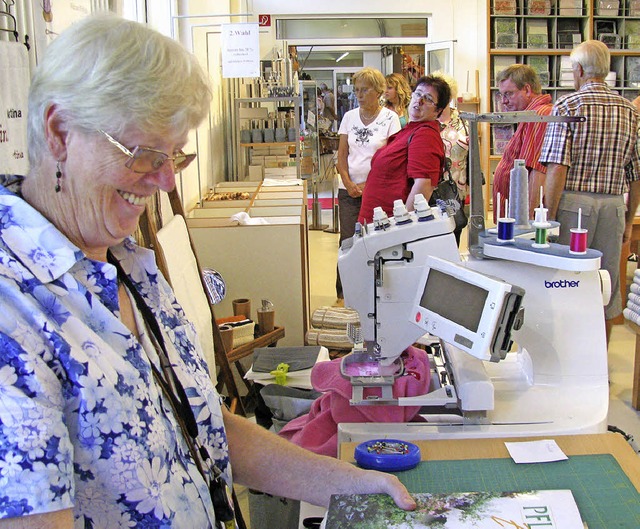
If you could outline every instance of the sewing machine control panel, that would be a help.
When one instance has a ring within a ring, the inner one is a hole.
[[[511,346],[511,330],[517,330],[522,323],[523,314],[520,307],[524,291],[518,287],[469,269],[462,265],[429,256],[425,264],[425,271],[418,286],[411,322],[428,332],[482,360],[498,361],[504,359]]]

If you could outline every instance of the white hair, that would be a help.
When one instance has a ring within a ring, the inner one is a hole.
[[[132,125],[144,133],[172,132],[176,134],[185,133],[198,125],[208,113],[211,99],[209,80],[194,56],[179,43],[141,24],[103,13],[85,17],[68,28],[51,43],[34,74],[29,91],[28,123],[29,160],[32,167],[36,167],[41,161],[46,148],[44,132],[44,120],[48,109],[54,104],[71,125],[90,131],[102,129],[117,135]]]

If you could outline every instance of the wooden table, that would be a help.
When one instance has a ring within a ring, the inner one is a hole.
[[[259,336],[255,338],[251,341],[234,348],[226,354],[227,355],[229,362],[236,362],[245,357],[253,353],[254,349],[264,347],[272,346],[285,336],[285,331],[284,327],[276,326],[273,331]]]
[[[276,326],[273,331],[256,337],[251,341],[234,348],[226,354],[230,364],[234,363],[244,383],[250,392],[254,384],[245,378],[246,373],[240,361],[242,359],[252,354],[256,348],[275,346],[279,340],[285,336],[285,327]]]
[[[546,439],[554,439],[567,456],[578,455],[611,454],[616,460],[636,489],[640,492],[640,458],[620,434],[610,433],[596,434],[535,437],[458,439],[439,440],[411,441],[420,448],[423,461],[444,460],[483,459],[502,459],[510,457],[505,445],[505,441],[518,442]],[[357,443],[353,442],[340,444],[339,457],[345,461],[354,462],[353,454]]]

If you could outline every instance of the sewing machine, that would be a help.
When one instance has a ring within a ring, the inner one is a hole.
[[[344,287],[345,305],[355,308],[361,316],[361,341],[352,354],[343,359],[343,374],[352,378],[354,405],[420,405],[428,423],[382,424],[340,424],[339,441],[362,441],[372,437],[400,436],[404,439],[583,433],[605,431],[608,406],[608,383],[603,305],[607,296],[600,284],[609,277],[599,272],[600,252],[590,250],[583,256],[570,255],[568,247],[552,244],[549,249],[535,249],[528,237],[517,238],[513,244],[498,244],[496,237],[485,233],[480,238],[484,257],[461,260],[452,231],[454,222],[436,208],[431,208],[432,220],[421,221],[413,211],[401,220],[387,219],[384,228],[371,224],[360,229],[354,238],[340,249],[338,263]],[[401,376],[397,360],[408,346],[424,338],[427,333],[440,345],[441,353],[431,359],[434,374],[428,395],[394,398],[390,389],[395,376]],[[381,387],[380,398],[362,398],[364,387]],[[468,326],[475,329],[475,336],[461,336]],[[480,302],[473,301],[476,288]],[[441,283],[429,286],[434,277]],[[365,371],[358,372],[357,366],[366,366]],[[482,338],[482,346],[474,346]]]

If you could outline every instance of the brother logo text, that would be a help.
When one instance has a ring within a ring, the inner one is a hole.
[[[579,286],[579,281],[575,281],[567,280],[563,280],[553,281],[549,281],[545,280],[544,282],[546,288],[575,288]]]

